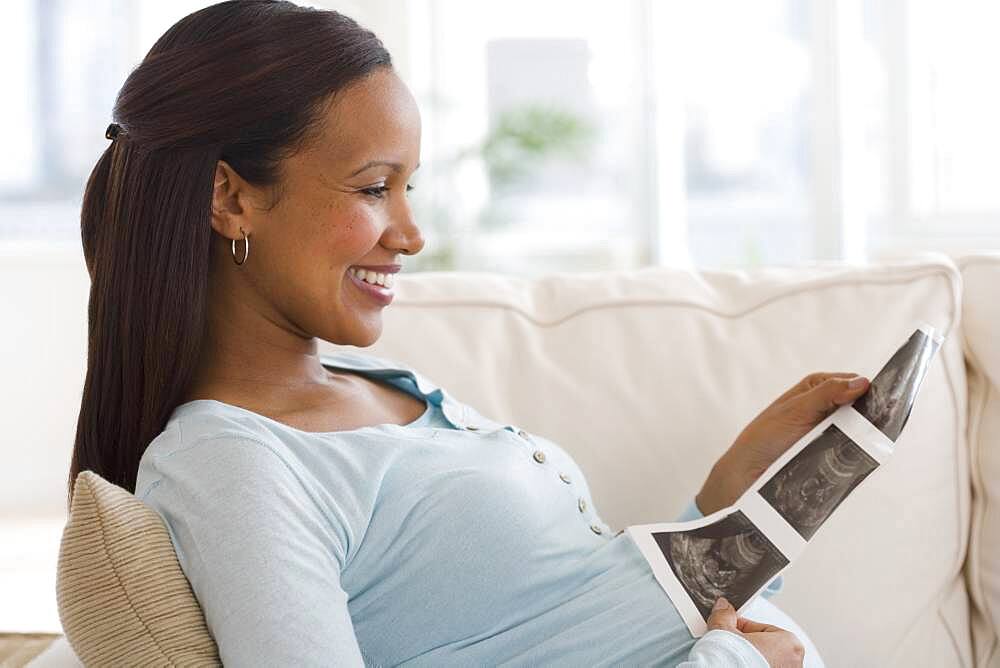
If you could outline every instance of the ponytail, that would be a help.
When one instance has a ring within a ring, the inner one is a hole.
[[[217,158],[210,149],[146,152],[119,136],[103,154],[89,178],[82,203],[81,228],[91,285],[88,309],[88,361],[70,474],[69,493],[71,502],[73,480],[81,470],[91,470],[113,483],[134,492],[138,464],[146,445],[161,431],[197,368],[205,320],[212,178]]]
[[[139,462],[149,443],[160,433],[197,373],[207,318],[210,250],[213,239],[210,216],[214,174],[219,160],[225,160],[243,179],[257,186],[280,186],[281,162],[312,138],[333,95],[375,69],[392,67],[390,55],[376,36],[339,12],[298,6],[284,0],[228,0],[185,16],[160,37],[118,92],[113,114],[121,129],[98,160],[87,181],[81,209],[81,239],[91,283],[88,310],[88,360],[68,481],[68,505],[78,472],[89,470],[134,494]]]

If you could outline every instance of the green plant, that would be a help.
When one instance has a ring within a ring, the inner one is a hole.
[[[534,173],[547,159],[558,157],[573,160],[587,160],[597,134],[596,127],[574,113],[550,106],[538,104],[529,104],[503,112],[494,127],[480,144],[471,153],[483,159],[493,184],[501,187],[518,182]]]
[[[434,170],[436,178],[450,182],[459,166],[466,160],[482,160],[494,187],[501,190],[532,177],[548,160],[560,158],[579,162],[589,160],[598,132],[597,127],[579,115],[549,104],[529,103],[502,112],[493,127],[482,140],[451,155],[436,160]],[[429,246],[408,264],[413,270],[448,270],[456,268],[457,242],[454,236],[454,213],[449,207],[425,200],[415,212],[421,224],[428,228]],[[492,198],[480,214],[479,222],[483,227],[500,228],[509,218],[498,198]]]

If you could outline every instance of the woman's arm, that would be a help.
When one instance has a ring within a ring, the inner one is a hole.
[[[787,449],[840,406],[851,403],[867,391],[869,384],[867,379],[852,373],[815,373],[807,376],[768,406],[740,433],[734,443],[715,464],[696,498],[697,507],[706,515],[733,504]]]
[[[339,581],[345,555],[335,524],[320,511],[301,480],[269,446],[251,439],[228,436],[201,441],[157,459],[155,465],[162,477],[143,500],[164,515],[182,567],[203,610],[210,631],[225,666],[365,666],[348,611],[347,596]]]
[[[681,515],[680,521],[696,519],[731,505],[791,446],[841,405],[853,402],[868,389],[868,380],[851,373],[816,373],[806,377],[775,400],[747,426],[713,467],[701,490]],[[720,666],[801,666],[804,650],[802,643],[795,635],[781,628],[739,617],[730,603],[721,601],[708,620],[709,631],[695,643],[683,668],[696,668]],[[778,575],[761,594],[767,599],[781,589],[783,579]]]

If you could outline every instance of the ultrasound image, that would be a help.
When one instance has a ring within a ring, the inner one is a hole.
[[[878,462],[835,426],[831,425],[787,463],[759,490],[760,495],[767,500],[804,539],[809,540],[817,530],[856,486],[878,467]]]
[[[652,533],[653,537],[677,578],[689,594],[703,618],[707,620],[716,599],[724,595],[737,609],[788,564],[788,560],[741,511],[737,511],[711,524],[686,531]]]
[[[931,359],[940,344],[923,332],[917,329],[909,339],[890,359],[872,381],[868,391],[853,403],[853,407],[891,440],[897,439],[911,412],[914,401]]]

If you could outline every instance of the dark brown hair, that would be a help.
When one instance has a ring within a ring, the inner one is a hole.
[[[127,78],[116,99],[112,116],[123,132],[103,152],[87,181],[81,208],[82,245],[91,282],[88,315],[88,361],[68,482],[68,504],[78,472],[88,469],[134,493],[139,460],[150,442],[161,433],[196,371],[205,327],[211,239],[210,211],[216,162],[223,159],[243,178],[280,196],[280,163],[313,139],[322,116],[341,89],[380,68],[392,68],[391,57],[379,38],[338,12],[298,6],[282,0],[229,0],[192,13],[168,28]]]

